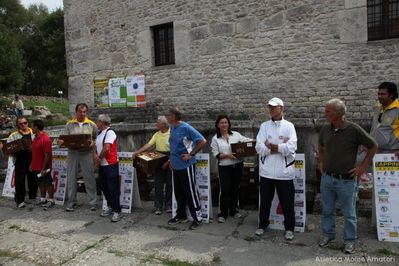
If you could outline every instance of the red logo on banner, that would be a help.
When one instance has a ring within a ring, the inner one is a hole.
[[[283,215],[283,212],[280,201],[276,209],[276,214]]]
[[[53,181],[54,191],[57,191],[58,183],[58,178],[59,172],[57,171],[53,171]]]
[[[14,188],[15,186],[15,170],[13,170],[11,182],[11,188]]]

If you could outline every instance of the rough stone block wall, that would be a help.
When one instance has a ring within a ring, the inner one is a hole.
[[[367,42],[367,13],[366,0],[279,0],[173,0],[167,1],[145,0],[64,0],[66,42],[71,109],[76,102],[85,101],[93,105],[93,78],[144,72],[146,79],[146,90],[148,105],[146,109],[110,110],[113,114],[120,115],[132,122],[145,122],[151,120],[159,112],[172,105],[179,105],[191,120],[211,120],[219,112],[227,112],[237,119],[256,121],[264,120],[265,102],[273,96],[281,97],[286,103],[286,116],[298,126],[313,127],[323,116],[323,103],[333,97],[343,98],[348,103],[348,118],[367,125],[370,121],[372,108],[375,104],[377,85],[384,80],[399,82],[399,39]],[[155,68],[153,59],[151,26],[173,21],[176,58],[176,65]]]

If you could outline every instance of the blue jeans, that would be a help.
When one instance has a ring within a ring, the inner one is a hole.
[[[335,229],[335,219],[336,201],[340,202],[341,211],[343,214],[345,219],[344,228],[344,243],[354,243],[357,238],[357,223],[356,206],[357,184],[357,179],[349,180],[336,179],[324,173],[322,174],[320,187],[321,197],[323,208],[322,213],[321,224],[323,235],[328,237],[331,239],[335,239],[336,230]]]

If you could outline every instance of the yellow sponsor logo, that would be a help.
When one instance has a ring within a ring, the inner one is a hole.
[[[389,231],[389,236],[392,237],[398,237],[399,235],[399,233],[395,231],[391,231],[390,233]]]
[[[200,167],[207,167],[208,165],[208,161],[206,160],[201,160],[197,161],[196,165]]]
[[[304,161],[300,160],[296,160],[295,163],[295,167],[301,169],[305,168],[304,167]]]
[[[119,158],[119,162],[121,163],[132,164],[133,162],[134,161],[130,158]]]

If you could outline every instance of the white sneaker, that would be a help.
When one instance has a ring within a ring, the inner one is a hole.
[[[225,223],[226,219],[224,217],[220,216],[219,218],[218,216],[218,223]]]
[[[285,230],[285,239],[290,241],[291,240],[295,239],[294,238],[294,234],[293,231],[291,231],[287,230],[286,232]]]
[[[264,234],[265,230],[261,228],[259,228],[255,231],[255,235],[260,236],[262,236]]]
[[[109,216],[112,212],[112,208],[108,208],[108,206],[106,209],[102,211],[100,215],[101,217],[105,217]]]
[[[26,206],[25,203],[26,202],[22,202],[16,206],[19,208],[24,208]]]
[[[117,222],[121,220],[121,214],[117,212],[114,212],[112,218],[111,217],[111,222]]]
[[[236,219],[238,219],[242,217],[242,215],[241,214],[237,212],[238,213],[235,213],[233,217]]]

